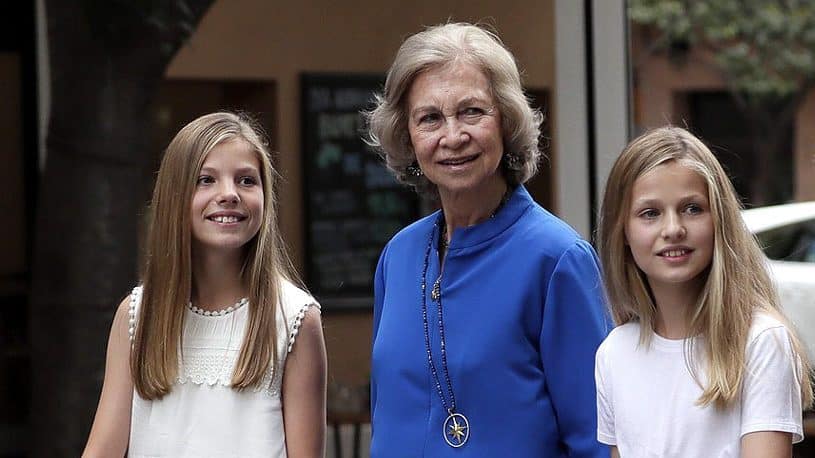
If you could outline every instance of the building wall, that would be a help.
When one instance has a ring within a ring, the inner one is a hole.
[[[276,80],[278,92],[276,144],[281,154],[280,168],[285,181],[280,192],[280,217],[283,234],[290,246],[297,267],[303,267],[303,225],[301,181],[299,87],[298,80],[300,72],[385,72],[404,38],[426,26],[448,21],[484,21],[492,24],[515,55],[523,72],[527,88],[552,88],[554,79],[553,1],[506,0],[500,4],[490,0],[420,0],[409,2],[370,0],[353,0],[342,2],[319,0],[280,3],[263,0],[221,0],[215,2],[190,41],[177,55],[167,71],[168,78],[259,79]],[[352,384],[366,383],[369,372],[371,313],[326,312],[324,318],[332,380]]]
[[[633,73],[635,82],[634,101],[635,124],[643,130],[671,123],[680,126],[684,125],[685,108],[679,104],[681,97],[676,97],[683,92],[709,90],[726,90],[724,81],[712,65],[710,55],[692,50],[685,55],[681,66],[664,55],[648,54],[644,35],[633,30]],[[815,89],[809,93],[804,105],[800,108],[796,118],[794,146],[793,154],[795,158],[794,173],[794,197],[795,201],[815,200],[815,131],[811,128],[815,123]]]

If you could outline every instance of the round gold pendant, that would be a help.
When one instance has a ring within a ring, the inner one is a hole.
[[[470,430],[469,423],[466,417],[459,413],[451,413],[446,419],[443,426],[443,432],[444,438],[448,445],[455,448],[463,446],[468,441]]]

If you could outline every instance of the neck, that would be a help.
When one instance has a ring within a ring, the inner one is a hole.
[[[480,192],[467,191],[456,193],[440,191],[441,204],[445,219],[448,242],[456,228],[468,227],[482,222],[490,218],[502,203],[504,196],[508,190],[508,185],[500,174],[496,174],[494,179],[483,186]]]
[[[199,308],[206,310],[219,310],[233,304],[246,295],[246,288],[243,283],[240,270],[243,262],[243,256],[240,250],[225,252],[209,250],[194,250],[192,258],[192,289],[190,301]]]
[[[670,339],[682,339],[690,337],[689,320],[690,312],[695,306],[702,288],[694,282],[693,286],[686,283],[663,285],[651,285],[652,292],[656,303],[655,332],[663,337]]]

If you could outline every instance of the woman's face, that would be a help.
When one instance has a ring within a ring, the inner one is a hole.
[[[441,197],[460,195],[464,193],[476,195],[489,189],[493,181],[503,179],[498,169],[503,153],[503,144],[501,128],[501,114],[495,106],[488,79],[478,67],[467,63],[458,63],[432,68],[420,74],[414,79],[407,96],[407,112],[409,135],[418,163],[426,177],[438,187]]]

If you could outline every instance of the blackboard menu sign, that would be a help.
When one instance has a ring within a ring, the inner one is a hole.
[[[419,217],[419,201],[412,189],[398,183],[384,165],[382,160],[364,141],[366,121],[360,111],[371,108],[375,91],[381,90],[383,78],[377,75],[341,74],[309,74],[301,75],[301,93],[303,162],[306,228],[306,273],[308,286],[326,308],[349,307],[370,307],[372,303],[374,273],[380,252],[388,240],[400,229]]]

